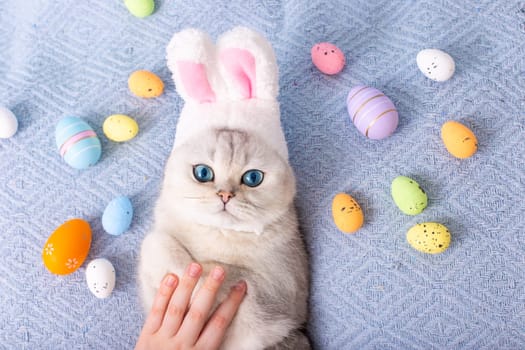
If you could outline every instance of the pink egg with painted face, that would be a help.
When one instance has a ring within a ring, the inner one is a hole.
[[[341,72],[344,67],[345,63],[345,57],[343,52],[336,46],[330,43],[325,42],[321,43],[318,43],[313,46],[311,50],[311,53],[313,64],[322,72],[329,75],[333,75]]]

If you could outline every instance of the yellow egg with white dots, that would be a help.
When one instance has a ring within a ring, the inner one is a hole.
[[[103,131],[106,136],[111,140],[117,142],[121,142],[128,141],[135,137],[139,131],[139,127],[136,121],[132,118],[126,115],[120,114],[116,114],[108,117],[104,122],[103,127]]]
[[[363,212],[356,200],[346,193],[339,193],[334,198],[332,204],[332,213],[334,222],[338,229],[345,233],[354,233],[362,227],[364,220]]]

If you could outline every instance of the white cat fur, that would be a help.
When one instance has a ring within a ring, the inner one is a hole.
[[[203,265],[203,277],[216,265],[223,265],[228,276],[219,294],[219,301],[224,299],[230,287],[240,280],[246,280],[248,287],[247,295],[227,333],[222,349],[309,349],[308,340],[297,330],[306,322],[307,312],[308,282],[306,254],[299,232],[293,201],[295,193],[295,182],[292,170],[287,161],[287,148],[281,128],[277,94],[277,69],[271,48],[264,38],[245,28],[237,28],[223,36],[218,42],[217,48],[226,45],[247,48],[256,58],[258,78],[262,76],[265,80],[257,81],[257,97],[247,100],[239,100],[234,90],[234,80],[226,84],[227,79],[213,60],[216,54],[207,34],[193,30],[176,34],[168,47],[168,62],[179,92],[186,102],[178,123],[174,147],[166,165],[162,189],[156,205],[154,225],[142,244],[139,268],[139,282],[145,310],[149,310],[163,275],[169,272],[182,276],[185,268],[193,260]],[[198,103],[185,94],[183,81],[179,79],[175,65],[181,53],[183,59],[207,64],[208,78],[217,96],[215,103]],[[213,182],[201,183],[193,178],[193,167],[196,163],[211,166],[216,177]],[[250,169],[264,170],[264,179],[260,186],[252,188],[241,184],[242,173]],[[236,195],[225,206],[217,194],[220,189],[232,192]],[[180,53],[183,46],[189,48]]]

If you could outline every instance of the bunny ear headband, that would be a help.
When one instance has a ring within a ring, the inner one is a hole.
[[[167,65],[171,71],[178,92],[185,101],[177,126],[174,147],[184,142],[201,131],[212,128],[242,130],[257,134],[266,140],[284,159],[288,161],[288,150],[280,122],[280,113],[277,98],[279,88],[278,83],[278,69],[274,53],[268,41],[259,34],[247,28],[238,27],[220,36],[215,46],[207,34],[195,29],[188,29],[175,34],[167,47]]]

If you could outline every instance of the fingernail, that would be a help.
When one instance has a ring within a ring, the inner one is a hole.
[[[237,291],[241,291],[245,290],[247,286],[245,281],[240,281],[231,288]]]
[[[201,270],[201,268],[199,264],[195,263],[191,263],[189,267],[188,272],[189,276],[193,277],[197,277],[199,274]]]
[[[216,266],[213,271],[212,274],[212,278],[217,281],[219,281],[223,279],[225,273],[222,267]]]
[[[172,275],[167,275],[164,281],[164,284],[169,287],[173,287],[175,284],[175,277]]]

